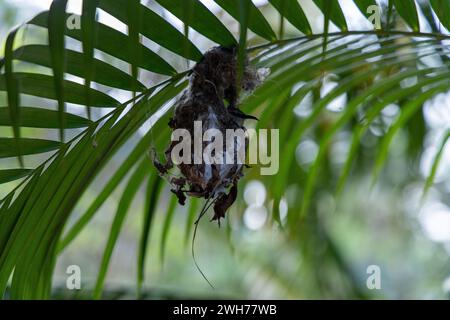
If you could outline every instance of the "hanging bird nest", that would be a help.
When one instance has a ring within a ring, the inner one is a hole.
[[[246,60],[243,66],[241,76],[239,76],[237,48],[214,47],[205,53],[201,61],[197,63],[190,73],[190,84],[176,104],[174,115],[170,120],[169,125],[172,130],[183,129],[191,136],[190,154],[182,154],[183,158],[191,161],[174,164],[171,156],[174,148],[179,142],[173,140],[165,153],[166,161],[163,165],[155,156],[154,163],[161,175],[168,178],[172,186],[172,192],[176,194],[180,204],[184,206],[187,195],[207,199],[203,213],[214,204],[214,216],[212,220],[217,220],[220,224],[220,219],[225,217],[225,213],[235,201],[237,196],[237,185],[239,180],[244,174],[245,161],[237,161],[242,151],[246,154],[247,138],[223,144],[221,151],[216,149],[212,155],[224,160],[220,162],[198,161],[198,154],[194,153],[196,140],[201,138],[202,151],[213,141],[203,141],[203,135],[211,130],[220,133],[223,137],[227,137],[227,129],[246,131],[243,120],[250,119],[258,120],[254,117],[246,114],[239,110],[239,97],[241,93],[249,94],[262,82],[265,70],[256,70]],[[199,138],[196,123],[201,122],[201,133]],[[172,169],[178,169],[179,173],[176,177],[171,174]],[[226,157],[235,160],[231,163],[226,161]]]

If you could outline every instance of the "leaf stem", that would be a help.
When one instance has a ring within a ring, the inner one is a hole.
[[[297,41],[304,40],[311,40],[321,38],[326,36],[331,37],[340,36],[363,35],[377,35],[381,36],[398,35],[412,37],[424,37],[435,38],[438,40],[450,40],[450,35],[447,35],[439,33],[433,33],[415,32],[392,30],[388,31],[384,30],[367,30],[365,31],[347,31],[330,33],[326,34],[324,33],[309,35],[287,39],[281,40],[277,40],[269,42],[264,44],[251,47],[246,50],[249,52],[259,50],[277,44],[286,44]]]

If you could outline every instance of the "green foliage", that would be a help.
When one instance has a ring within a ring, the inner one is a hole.
[[[163,182],[152,168],[146,154],[151,145],[164,146],[169,136],[166,121],[175,99],[187,85],[185,70],[177,70],[155,51],[143,44],[142,37],[146,37],[175,55],[193,61],[201,60],[201,52],[189,38],[189,27],[221,46],[239,46],[241,66],[247,54],[256,66],[271,68],[272,75],[241,105],[245,111],[260,114],[260,126],[282,128],[281,152],[283,159],[278,176],[265,177],[271,184],[270,196],[274,199],[274,219],[281,224],[277,207],[291,182],[302,187],[298,210],[289,212],[287,232],[294,238],[298,237],[297,226],[315,212],[310,205],[315,199],[314,190],[319,181],[330,144],[340,131],[350,128],[352,132],[350,151],[335,187],[342,191],[358,153],[361,138],[387,105],[404,100],[400,115],[390,127],[379,145],[373,175],[377,177],[387,159],[392,140],[430,98],[450,89],[448,56],[450,48],[441,41],[450,37],[440,33],[421,33],[416,5],[408,1],[390,1],[411,30],[363,30],[349,31],[343,10],[337,1],[313,1],[325,16],[325,34],[314,34],[302,6],[295,0],[269,0],[281,19],[278,40],[273,25],[252,2],[214,0],[239,23],[240,30],[238,38],[199,0],[190,0],[188,11],[175,0],[157,0],[158,4],[186,24],[184,34],[150,8],[137,1],[113,0],[83,1],[82,30],[70,29],[64,24],[71,15],[66,12],[66,1],[55,0],[48,12],[43,12],[26,23],[27,27],[33,26],[48,31],[48,43],[15,45],[17,29],[12,31],[7,38],[0,77],[0,91],[6,92],[8,106],[0,108],[0,125],[13,128],[13,137],[0,137],[0,158],[17,157],[22,167],[0,170],[0,184],[21,179],[20,184],[2,199],[0,211],[0,297],[4,294],[12,274],[10,296],[17,299],[49,297],[56,258],[86,226],[117,187],[132,171],[120,200],[109,234],[93,295],[101,299],[112,253],[131,204],[142,184],[146,181],[148,198],[145,207],[137,257],[137,286],[140,293],[144,278],[149,237]],[[94,179],[110,160],[151,117],[157,117],[149,132],[143,135],[82,216],[69,230],[65,229],[73,209]],[[293,178],[295,151],[302,138],[319,130],[319,155],[301,181]],[[292,109],[309,94],[316,95],[326,76],[331,76],[338,84],[334,89],[315,100],[310,114],[302,119],[295,118]],[[23,127],[59,129],[60,141],[27,138],[22,136]],[[97,7],[104,10],[128,26],[127,35],[96,20]],[[173,196],[164,222],[160,251],[162,259],[177,204]],[[57,111],[22,105],[21,94],[57,102]],[[430,6],[445,27],[449,28],[450,9],[446,1],[432,0]],[[342,94],[347,94],[348,102],[344,110],[334,115],[334,120],[324,124],[328,106]],[[165,76],[166,80],[149,88],[139,78],[142,69]],[[35,168],[24,168],[24,156],[43,153],[54,152]],[[192,200],[188,210],[185,237],[187,243],[199,205],[198,200]],[[349,273],[341,256],[322,229],[332,256],[340,271]],[[133,98],[122,104],[110,94],[113,87],[131,93]],[[130,66],[130,72],[120,69],[108,59],[94,54],[96,49]],[[66,112],[67,103],[87,108],[87,118]],[[37,72],[15,71],[15,64],[22,61],[39,67]],[[302,34],[284,39],[286,18]],[[443,142],[426,185],[427,190],[431,185],[447,138]],[[421,59],[434,55],[441,59],[438,67],[423,66]],[[66,37],[80,41],[83,51],[78,52],[66,47]],[[110,112],[95,121],[92,115],[97,108],[112,108]],[[248,48],[248,29],[257,35],[258,46]],[[354,0],[360,11],[367,16],[365,8],[375,2]],[[79,134],[69,140],[65,139],[68,129],[82,128]],[[328,33],[328,19],[341,30],[335,33]],[[402,86],[400,82],[413,78],[417,81],[413,86]],[[66,74],[83,79],[82,84],[69,79]],[[51,75],[40,70],[51,69]],[[302,252],[310,254],[302,244]],[[95,83],[109,88],[105,91]],[[351,274],[346,281],[352,282]]]

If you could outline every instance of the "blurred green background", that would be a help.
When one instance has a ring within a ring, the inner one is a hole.
[[[327,159],[326,170],[315,193],[311,210],[295,238],[271,219],[272,200],[267,191],[272,186],[258,176],[258,170],[249,169],[240,186],[239,201],[230,211],[221,228],[204,218],[200,223],[195,246],[198,263],[215,287],[211,289],[198,272],[191,257],[191,241],[187,209],[177,205],[168,233],[163,236],[163,228],[172,197],[166,188],[159,204],[151,234],[143,298],[239,298],[262,299],[341,298],[445,299],[450,297],[450,146],[445,149],[435,184],[426,199],[421,203],[422,189],[438,146],[439,137],[450,128],[450,93],[438,96],[426,104],[415,128],[406,129],[395,139],[389,160],[377,185],[371,188],[371,162],[374,156],[372,147],[398,112],[399,106],[393,105],[383,111],[383,115],[364,137],[362,150],[359,155],[358,166],[341,197],[336,198],[328,182],[337,178],[350,143],[350,133],[343,132],[334,141]],[[93,287],[109,229],[122,189],[118,188],[89,225],[59,258],[54,279],[54,298],[88,298]],[[136,257],[145,199],[149,196],[143,188],[136,198],[115,250],[108,274],[105,292],[105,298],[135,299]],[[312,134],[298,145],[297,155],[298,171],[292,174],[295,182],[287,190],[280,207],[281,216],[286,217],[288,210],[297,210],[301,183],[318,150],[318,134]],[[8,29],[49,7],[50,1],[0,0],[0,33],[3,45]],[[87,209],[100,188],[127,154],[124,149],[112,160],[83,197],[71,218],[73,222]],[[70,265],[80,265],[82,272],[82,289],[78,291],[67,290],[65,284],[67,278],[66,269]],[[366,285],[367,269],[371,264],[381,267],[381,290],[369,290]],[[56,137],[58,133],[26,128],[25,133],[45,138]],[[299,104],[297,117],[303,117],[301,112],[311,106],[313,97],[307,97]],[[199,35],[195,41],[204,50],[212,45]],[[0,196],[6,194],[15,183],[0,185]],[[227,26],[237,24],[226,15],[219,12]],[[338,110],[345,102],[344,96],[332,107]],[[3,136],[12,135],[10,128],[0,127]],[[79,1],[70,1],[73,10],[79,10]],[[15,158],[1,161],[0,166],[7,166]],[[256,2],[264,9],[267,4],[264,0]],[[184,64],[181,60],[171,62],[174,66]],[[164,252],[160,241],[166,236]],[[324,116],[321,120],[325,127],[328,120]],[[237,25],[230,30],[239,31]],[[356,17],[351,23],[359,23]],[[333,118],[333,110],[327,116]],[[274,15],[274,25],[278,18]]]

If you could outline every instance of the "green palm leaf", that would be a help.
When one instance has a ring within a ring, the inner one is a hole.
[[[450,37],[442,33],[421,33],[418,9],[413,1],[390,1],[391,13],[397,12],[412,30],[348,30],[348,22],[339,1],[313,0],[325,18],[323,34],[313,34],[303,6],[293,0],[269,0],[270,6],[260,10],[252,1],[214,1],[239,23],[239,34],[233,34],[220,18],[199,0],[190,0],[181,5],[176,0],[157,0],[157,5],[149,7],[137,1],[113,0],[83,1],[82,17],[66,12],[66,0],[55,0],[49,10],[34,17],[27,24],[48,34],[48,43],[19,43],[15,36],[20,29],[13,30],[6,39],[4,57],[1,61],[0,91],[6,92],[7,107],[0,107],[0,125],[12,127],[12,136],[0,136],[0,158],[18,157],[22,166],[26,158],[52,152],[34,168],[0,169],[0,184],[18,180],[13,190],[0,200],[0,291],[3,296],[12,274],[9,296],[18,299],[50,297],[52,276],[57,257],[81,232],[133,168],[125,190],[122,194],[104,252],[94,293],[95,298],[101,298],[111,257],[128,211],[142,183],[147,180],[147,195],[137,255],[137,286],[139,295],[144,284],[148,243],[154,216],[161,201],[164,182],[153,173],[146,155],[150,148],[162,149],[168,143],[170,132],[167,124],[171,108],[187,85],[186,72],[180,73],[170,64],[181,57],[197,62],[203,57],[189,33],[190,28],[219,45],[239,47],[240,76],[245,56],[257,67],[270,67],[271,75],[253,94],[242,101],[242,109],[259,115],[258,128],[281,128],[281,151],[285,160],[276,176],[262,178],[272,186],[269,191],[273,204],[272,218],[283,226],[278,208],[288,186],[294,184],[302,189],[294,208],[289,208],[286,232],[296,240],[298,223],[314,213],[312,206],[330,146],[337,135],[344,130],[352,132],[351,146],[340,175],[332,186],[342,190],[360,148],[360,140],[387,104],[402,104],[400,115],[389,127],[381,140],[374,166],[374,178],[385,165],[393,139],[421,109],[424,103],[438,94],[449,90],[449,48],[445,43]],[[69,230],[64,230],[74,208],[95,178],[104,170],[111,159],[133,137],[138,138],[137,144],[127,152],[125,159],[99,191],[94,201]],[[301,140],[317,132],[319,152],[312,165],[296,176],[300,169],[294,165],[296,149]],[[159,253],[163,259],[176,209],[176,198],[172,196],[162,228]],[[60,141],[31,138],[25,128],[60,129]],[[431,7],[444,27],[449,28],[448,19],[450,8],[446,1],[430,0]],[[105,11],[127,26],[127,34],[96,20],[97,9]],[[320,122],[331,113],[326,109],[342,94],[348,98],[346,108],[334,114],[324,130]],[[314,98],[310,114],[302,118],[294,118],[293,111],[310,93]],[[193,199],[187,212],[185,238],[189,237],[200,202]],[[324,231],[319,231],[327,237],[328,248],[340,271],[346,268],[343,258]],[[425,190],[431,187],[448,135],[437,152]],[[285,19],[306,36],[284,40]],[[165,77],[149,87],[141,76],[143,69]],[[65,110],[68,104],[87,107],[88,119]],[[281,20],[278,40],[269,22],[266,10]],[[372,0],[355,0],[356,7],[368,18],[367,8],[377,3]],[[165,16],[168,12],[184,23],[184,33],[177,29]],[[320,90],[330,76],[338,85],[322,96]],[[116,89],[133,93],[133,98],[123,103],[118,101]],[[66,27],[68,17],[81,18],[81,29]],[[255,33],[255,47],[248,48],[248,30]],[[436,58],[438,66],[428,67],[423,59],[432,56]],[[68,47],[71,41],[81,42],[82,53]],[[96,118],[97,108],[111,108],[110,112]],[[152,123],[145,134],[137,133],[150,118]],[[334,33],[328,33],[329,20],[341,30]],[[23,71],[15,66],[25,62],[34,67]],[[416,79],[412,86],[402,86],[402,80]],[[40,99],[32,103],[22,103],[22,97]],[[50,110],[49,104],[57,102],[57,110]],[[152,49],[146,46],[147,39],[152,42]],[[313,254],[302,247],[302,254]],[[163,57],[159,47],[167,49]],[[82,80],[68,79],[69,74]],[[77,129],[75,135],[67,129]],[[121,67],[125,62],[130,70]]]

